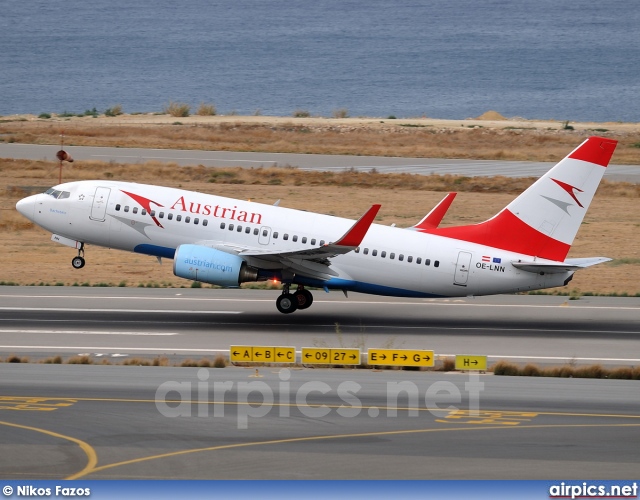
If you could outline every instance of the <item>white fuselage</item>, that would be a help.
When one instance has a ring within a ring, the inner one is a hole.
[[[178,189],[113,181],[79,181],[56,186],[55,190],[65,193],[57,198],[49,194],[35,195],[24,200],[23,207],[33,205],[32,220],[52,233],[78,242],[172,259],[177,247],[184,244],[198,244],[236,254],[245,249],[261,249],[284,252],[315,248],[337,240],[354,224],[353,220]],[[532,273],[515,268],[510,262],[533,257],[455,239],[399,228],[373,224],[356,250],[331,258],[331,269],[337,274],[328,280],[311,279],[296,275],[285,277],[294,283],[384,295],[428,297],[483,295],[531,290],[563,285],[574,273]],[[243,257],[249,265],[263,270],[263,277],[273,276],[282,279],[274,262],[255,256]]]

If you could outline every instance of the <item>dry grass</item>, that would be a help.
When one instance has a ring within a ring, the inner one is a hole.
[[[523,367],[517,364],[506,361],[500,361],[488,370],[493,371],[494,375],[515,376],[550,377],[571,378],[594,378],[598,379],[607,378],[619,379],[640,380],[640,367],[624,367],[607,369],[599,365],[593,365],[576,367],[569,365],[558,367],[541,368],[533,364],[528,364]]]
[[[602,128],[595,124],[578,127],[573,131],[562,131],[558,123],[546,123],[556,128],[549,130],[542,123],[536,128],[515,128],[508,122],[478,122],[482,128],[472,128],[463,121],[445,126],[398,120],[361,120],[349,119],[321,120],[307,117],[309,113],[301,109],[294,112],[297,117],[286,121],[264,118],[262,122],[248,119],[257,117],[222,117],[212,116],[190,117],[188,104],[171,102],[164,111],[175,117],[189,117],[180,125],[157,123],[132,124],[124,118],[71,119],[64,121],[38,120],[0,122],[0,136],[7,142],[46,144],[59,144],[61,130],[64,129],[66,145],[79,145],[276,152],[421,157],[553,161],[561,159],[587,136],[596,134],[612,137],[620,141],[611,162],[621,164],[640,164],[640,131],[638,127],[622,128],[607,124]]]

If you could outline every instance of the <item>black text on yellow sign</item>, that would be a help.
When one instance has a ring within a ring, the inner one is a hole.
[[[487,356],[461,355],[456,355],[455,362],[455,370],[473,370],[486,371],[487,367]]]
[[[430,367],[434,366],[434,355],[433,351],[427,350],[391,349],[368,349],[368,365],[411,366],[417,366]]]
[[[301,360],[303,364],[329,364],[352,365],[359,365],[361,361],[360,349],[352,348],[302,348]]]
[[[296,354],[295,347],[271,346],[230,346],[230,362],[251,362],[274,363],[295,363],[296,359]]]

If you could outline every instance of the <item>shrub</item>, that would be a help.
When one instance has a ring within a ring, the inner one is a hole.
[[[117,104],[112,107],[105,110],[105,116],[111,116],[109,117],[117,116],[123,114],[122,107],[120,104]]]
[[[518,368],[515,364],[504,361],[500,361],[494,365],[493,368],[494,375],[498,375],[515,376],[519,374]]]
[[[348,118],[349,116],[348,110],[345,108],[339,108],[341,109],[337,109],[333,110],[332,114],[333,118]]]
[[[93,360],[88,356],[84,355],[86,356],[74,356],[68,359],[66,363],[69,364],[93,364]]]
[[[168,114],[174,117],[189,117],[191,108],[188,104],[184,103],[175,102],[171,101],[164,110],[166,114]]]
[[[211,104],[200,103],[200,104],[196,112],[197,115],[202,116],[212,116],[216,115],[216,109],[215,105]]]
[[[225,368],[227,364],[225,356],[221,354],[219,354],[214,358],[213,365],[211,365],[215,368]]]
[[[521,371],[522,376],[534,376],[536,377],[541,376],[541,371],[538,366],[537,366],[533,364],[528,364],[522,369],[522,373]]]
[[[299,109],[294,111],[292,116],[298,118],[310,117],[310,112],[306,110],[303,110]]]
[[[51,118],[51,114],[49,113],[42,113],[38,115],[38,118],[45,119],[49,119]]]

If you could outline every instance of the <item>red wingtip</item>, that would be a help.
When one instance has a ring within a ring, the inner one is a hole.
[[[569,155],[569,158],[576,159],[592,163],[606,167],[609,163],[618,141],[612,139],[593,136],[588,138],[585,142]]]
[[[335,245],[351,247],[356,247],[360,245],[377,214],[382,205],[379,204],[374,204],[345,234],[339,240],[334,243]]]

